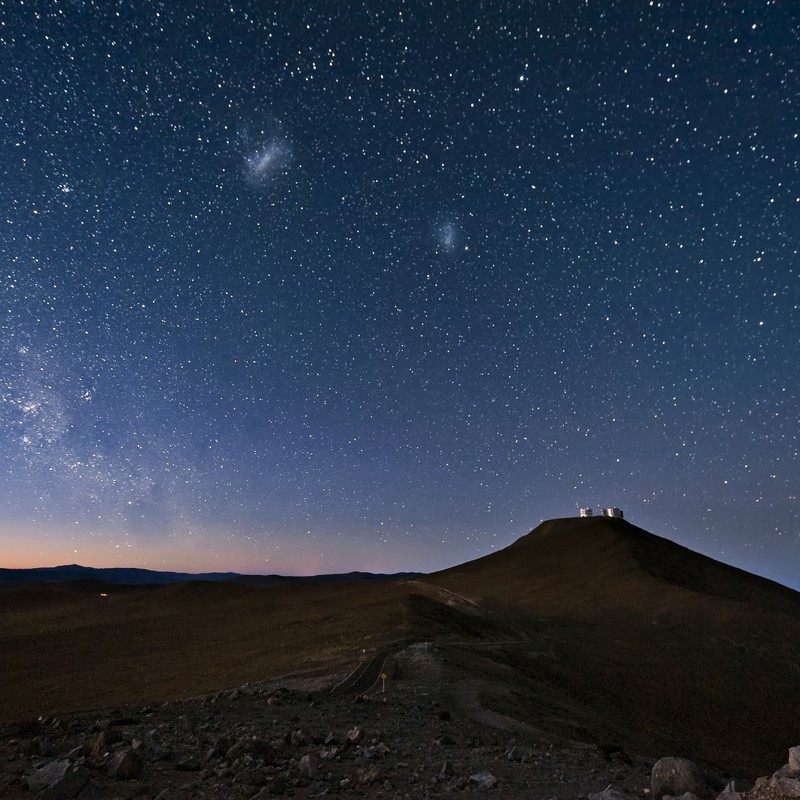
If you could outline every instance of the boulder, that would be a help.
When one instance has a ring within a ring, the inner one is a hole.
[[[650,789],[653,800],[661,800],[666,796],[680,797],[688,792],[699,797],[705,797],[708,791],[708,780],[700,768],[693,762],[685,758],[667,757],[660,760],[652,767]]]
[[[298,766],[300,777],[312,780],[317,777],[317,763],[315,757],[310,754],[304,754],[300,760]]]
[[[143,768],[143,760],[140,754],[135,750],[129,748],[118,753],[113,757],[108,766],[108,772],[111,777],[117,780],[128,780],[140,778]]]
[[[68,759],[55,759],[34,771],[25,781],[29,790],[45,800],[72,800],[85,786],[89,780],[89,770],[81,766],[73,766]]]
[[[71,763],[66,759],[56,759],[35,770],[33,773],[26,778],[26,784],[31,792],[40,792],[63,778]]]
[[[791,771],[800,771],[800,745],[789,749],[788,765]]]
[[[70,766],[59,781],[44,789],[39,795],[39,800],[71,800],[81,793],[84,788],[88,784],[90,776],[90,771],[86,767],[80,766]]]
[[[469,776],[469,782],[474,785],[479,789],[491,789],[495,787],[498,782],[496,777],[492,773],[487,770],[483,770]]]
[[[32,792],[39,792],[63,778],[65,773],[69,768],[69,761],[65,758],[59,758],[32,772],[24,781]]]
[[[769,785],[774,789],[778,791],[782,797],[795,798],[800,798],[800,778],[796,777],[787,777],[776,775],[770,780]]]

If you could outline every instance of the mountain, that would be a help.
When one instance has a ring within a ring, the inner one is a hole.
[[[159,585],[191,581],[231,581],[253,585],[270,586],[295,582],[301,583],[364,580],[383,580],[409,576],[413,573],[401,573],[390,575],[359,572],[313,576],[247,575],[233,572],[189,573],[162,571],[134,568],[95,568],[73,564],[60,566],[22,569],[0,569],[0,584],[18,584],[36,582],[59,582],[77,580],[95,580],[117,585]]]
[[[521,611],[568,613],[591,616],[636,607],[639,615],[646,609],[653,613],[674,613],[680,608],[691,608],[703,598],[708,602],[734,601],[749,604],[758,609],[792,614],[797,612],[800,594],[779,584],[717,561],[616,518],[595,517],[548,520],[503,550],[429,576],[429,580],[443,586],[449,586]]]
[[[171,572],[132,568],[95,568],[72,564],[59,566],[22,569],[0,569],[0,584],[17,584],[35,582],[59,582],[75,580],[93,580],[102,581],[112,584],[141,585],[148,584],[162,584],[194,580],[227,581],[242,577],[235,573],[202,573],[198,574]]]
[[[756,774],[764,765],[780,762],[787,747],[800,736],[795,712],[800,703],[800,593],[711,559],[615,518],[575,518],[547,521],[500,552],[423,578],[420,582],[470,601],[461,605],[461,613],[476,617],[475,608],[484,609],[485,622],[508,639],[530,643],[460,647],[458,673],[481,671],[483,704],[512,718],[577,739],[604,743],[634,752],[691,755],[724,771]]]
[[[583,742],[624,757],[689,756],[721,775],[754,776],[768,772],[800,738],[796,712],[800,704],[800,593],[710,559],[617,518],[550,519],[505,549],[434,574],[405,576],[395,580],[294,580],[269,586],[250,585],[237,579],[118,586],[91,580],[0,585],[0,635],[5,692],[0,693],[0,721],[127,703],[147,704],[289,675],[310,677],[333,684],[357,664],[365,669],[342,687],[349,693],[365,692],[379,674],[388,674],[397,691],[414,685],[454,715],[520,740]]]

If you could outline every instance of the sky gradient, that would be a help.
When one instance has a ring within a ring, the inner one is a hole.
[[[0,2],[0,204],[0,566],[92,565],[295,574],[439,569],[507,545],[546,518],[576,515],[579,506],[620,506],[635,524],[721,560],[799,588],[798,421],[800,190],[800,5],[766,0],[715,3],[577,0],[542,2],[183,3],[55,1],[47,4]]]

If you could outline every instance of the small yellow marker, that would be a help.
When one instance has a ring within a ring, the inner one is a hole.
[[[386,673],[382,673],[380,677],[381,677],[382,685],[382,693],[385,693],[385,686],[388,676]]]

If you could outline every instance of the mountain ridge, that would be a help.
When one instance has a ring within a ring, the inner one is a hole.
[[[128,585],[162,585],[181,582],[201,581],[210,582],[235,582],[264,586],[298,583],[384,580],[400,579],[420,574],[405,572],[388,574],[356,571],[305,576],[288,576],[276,574],[262,575],[231,572],[214,572],[194,573],[152,570],[143,568],[113,567],[98,568],[72,564],[49,567],[19,568],[0,568],[0,585],[13,585],[37,582],[59,582],[91,579],[111,584]]]
[[[651,602],[656,585],[664,592],[686,592],[711,595],[733,602],[752,602],[782,613],[800,613],[800,593],[777,582],[696,552],[685,546],[642,529],[623,519],[595,517],[548,519],[503,549],[462,564],[429,574],[426,579],[453,586],[468,581],[471,574],[480,573],[482,585],[474,590],[487,597],[492,595],[486,579],[494,578],[498,586],[513,576],[523,586],[515,605],[537,605],[537,598],[552,605],[567,606],[590,599],[595,604],[612,590],[618,605],[645,598]]]

